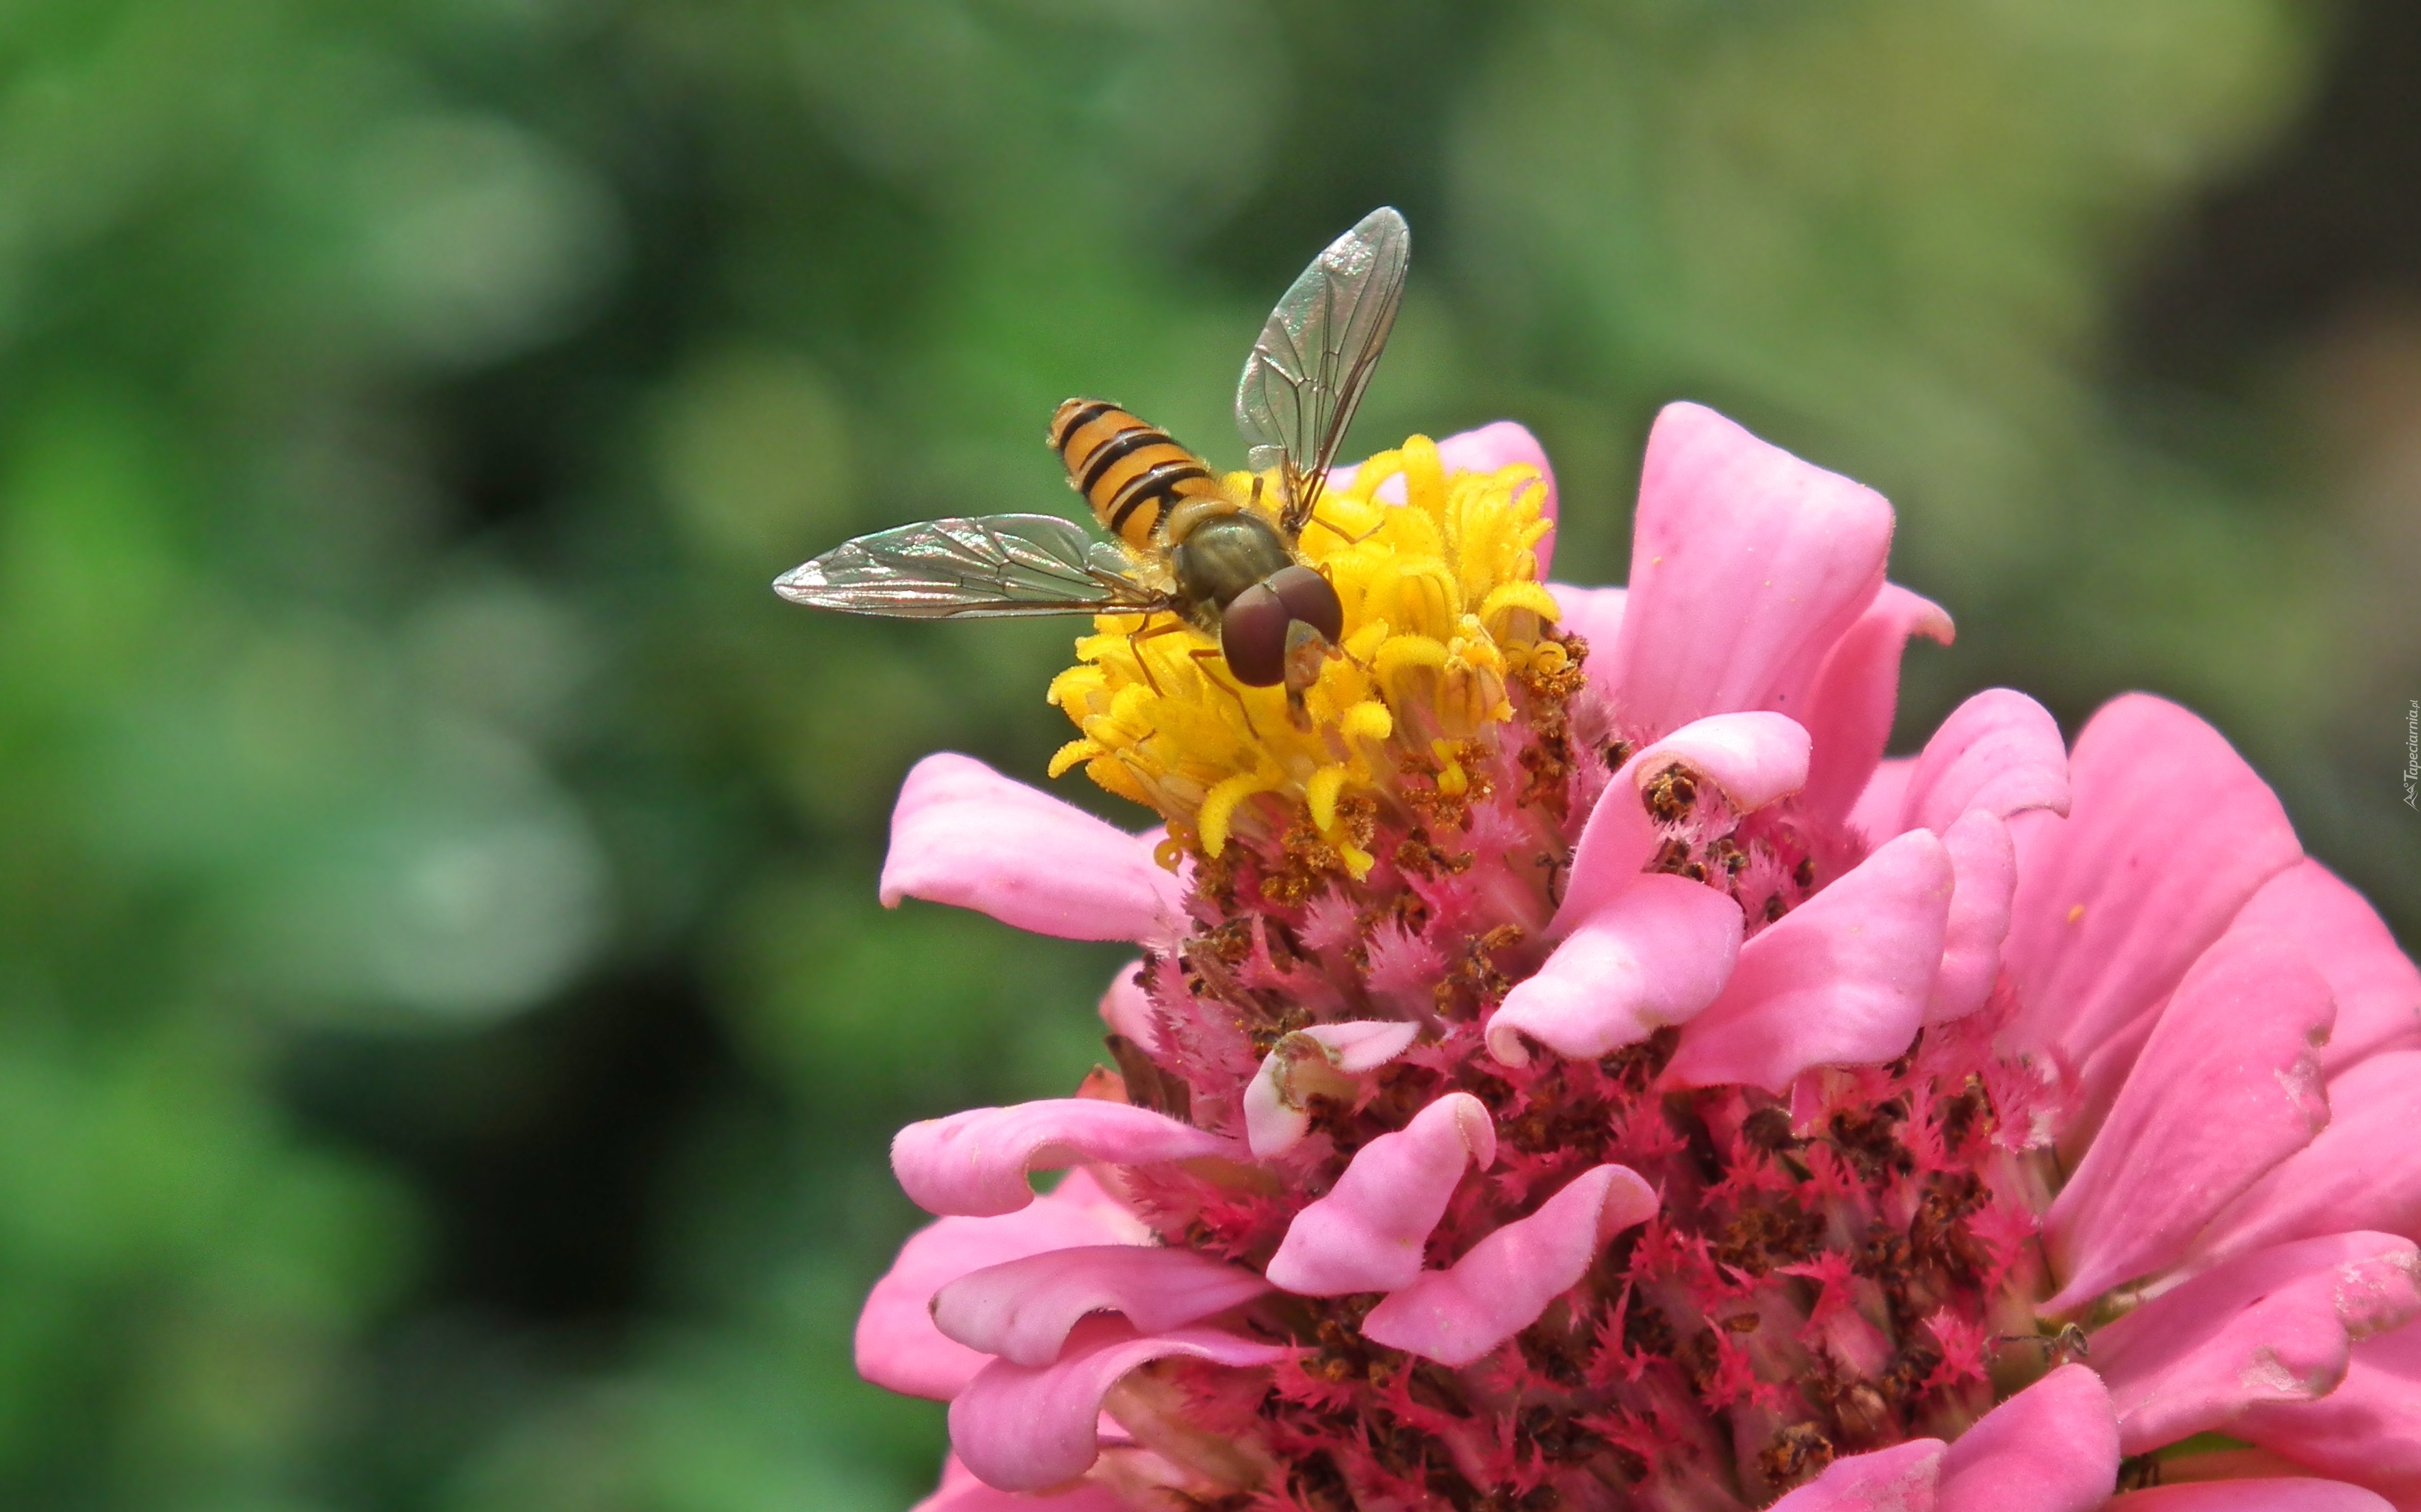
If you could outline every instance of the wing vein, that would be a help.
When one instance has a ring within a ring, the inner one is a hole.
[[[854,538],[783,575],[775,590],[792,601],[866,615],[914,618],[1007,617],[1086,613],[1155,612],[1174,606],[1171,595],[1132,577],[1120,553],[1071,522],[1052,515],[1002,515],[922,522]]]
[[[1239,425],[1251,449],[1250,466],[1280,468],[1286,494],[1283,523],[1291,537],[1306,525],[1394,323],[1409,265],[1409,230],[1398,212],[1382,206],[1322,252],[1279,300],[1245,364],[1236,400]]]

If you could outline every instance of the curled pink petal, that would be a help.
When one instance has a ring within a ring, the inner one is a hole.
[[[1955,885],[1945,923],[1944,957],[1925,1010],[1927,1023],[1946,1022],[1983,1007],[1999,974],[2001,947],[2007,931],[2016,880],[2016,855],[2005,822],[1987,808],[1971,809],[1942,835],[1952,865]]]
[[[2328,1082],[2329,1123],[2305,1147],[2273,1165],[2214,1218],[2196,1240],[2188,1262],[2198,1269],[2269,1245],[2355,1228],[2421,1237],[2421,1051],[2399,1051],[2367,1059]]]
[[[1654,825],[1627,774],[1639,771],[1635,756],[1605,790],[1589,813],[1573,852],[1563,897],[1547,930],[1550,939],[1560,939],[1639,881],[1642,868],[1654,852],[1658,842]]]
[[[2355,1342],[2343,1380],[2327,1395],[2310,1402],[2260,1404],[2250,1407],[2230,1425],[2230,1433],[2324,1473],[2362,1482],[2394,1494],[2405,1507],[2421,1502],[2421,1326],[2409,1326]]]
[[[1767,1512],[1929,1512],[1936,1504],[1938,1478],[1946,1445],[1939,1439],[1914,1439],[1892,1447],[1835,1460],[1820,1475],[1773,1503]]]
[[[2070,761],[2073,808],[2066,823],[2033,825],[2019,838],[2020,878],[2004,959],[2023,1007],[2004,1039],[2021,1052],[2051,1047],[2074,1067],[2156,1007],[2261,884],[2301,858],[2300,846],[2275,796],[2213,729],[2185,709],[2149,695],[2129,694],[2105,706],[2084,728]],[[2126,1067],[2118,1063],[2107,1073],[2114,1087]]]
[[[1643,749],[1623,769],[1635,789],[1677,763],[1717,785],[1735,812],[1749,813],[1801,789],[1807,781],[1811,749],[1809,733],[1793,719],[1768,710],[1715,714],[1692,722]]]
[[[945,753],[926,757],[908,774],[896,806],[879,895],[887,907],[912,896],[970,909],[1027,931],[1067,939],[1150,942],[1169,936],[1183,916],[1179,880],[1155,863],[1152,845],[966,756]]]
[[[1083,1171],[1074,1171],[1053,1191],[1017,1212],[988,1218],[945,1217],[913,1235],[868,1296],[855,1330],[854,1349],[858,1372],[870,1382],[908,1395],[947,1401],[985,1364],[987,1356],[940,1333],[929,1314],[933,1297],[942,1287],[973,1270],[1044,1252],[1097,1244],[1142,1245],[1149,1231]]]
[[[1651,739],[1710,714],[1766,708],[1796,715],[1822,658],[1881,590],[1893,523],[1891,507],[1873,491],[1801,460],[1701,405],[1675,402],[1660,413],[1648,444],[1634,527],[1629,605],[1611,662],[1627,720]]]
[[[1853,805],[1847,818],[1848,826],[1865,837],[1869,846],[1877,846],[1912,827],[1902,820],[1906,793],[1917,766],[1915,757],[1888,758],[1880,763]]]
[[[1509,1066],[1528,1063],[1523,1036],[1566,1057],[1592,1059],[1647,1037],[1661,1026],[1686,1022],[1711,1003],[1729,977],[1741,948],[1742,912],[1727,895],[1676,875],[1650,874],[1638,877],[1560,943],[1535,974],[1515,985],[1487,1024],[1486,1041],[1492,1055]]]
[[[1356,1090],[1352,1078],[1384,1064],[1408,1050],[1419,1035],[1418,1025],[1398,1020],[1316,1025],[1284,1035],[1271,1050],[1242,1098],[1249,1148],[1257,1158],[1266,1159],[1284,1152],[1304,1138],[1309,1129],[1309,1097],[1320,1094],[1349,1097]]]
[[[2237,922],[2273,927],[2297,941],[2329,983],[2337,1005],[2336,1022],[2319,1063],[2331,1074],[2382,1051],[2421,1048],[2421,970],[2403,953],[2374,909],[2356,892],[2317,862],[2307,859],[2272,877],[2246,903]]]
[[[2002,818],[2028,809],[2044,809],[2066,816],[2071,805],[2069,759],[2056,722],[2037,701],[2011,689],[1990,689],[1967,698],[1937,729],[1917,759],[1903,800],[1901,828],[1922,827],[1944,833],[1970,809],[1983,809]]]
[[[932,1300],[932,1323],[946,1337],[970,1348],[1026,1365],[1042,1366],[1056,1359],[1072,1328],[1091,1313],[1120,1313],[1141,1333],[1155,1333],[1192,1324],[1237,1306],[1270,1290],[1270,1284],[1253,1272],[1187,1249],[1114,1244],[1050,1250],[966,1273],[941,1288]]]
[[[896,1136],[891,1153],[895,1174],[908,1195],[928,1212],[985,1217],[1023,1208],[1034,1196],[1027,1180],[1030,1172],[1089,1161],[1121,1164],[1148,1164],[1205,1156],[1226,1147],[1219,1137],[1147,1109],[1088,1098],[1035,1100],[1004,1108],[979,1108],[908,1126]]]
[[[2397,1508],[2376,1492],[2340,1482],[2297,1477],[2267,1477],[2164,1485],[2113,1497],[2106,1504],[2109,1512],[2397,1512]]]
[[[1062,1489],[1040,1493],[1016,1493],[998,1490],[978,1481],[954,1455],[946,1458],[940,1486],[935,1492],[911,1508],[910,1512],[1130,1512],[1131,1504],[1111,1486],[1088,1479]]]
[[[2074,1309],[2110,1286],[2169,1266],[2210,1218],[2273,1166],[2310,1143],[2330,1117],[2315,1052],[2326,1037],[2334,1011],[2327,985],[2294,944],[2272,930],[2233,929],[2195,962],[2163,1014],[2097,1136],[2044,1218],[2045,1249],[2065,1286],[2043,1307],[2052,1314]]]
[[[1448,1270],[1422,1272],[1411,1285],[1382,1300],[1365,1318],[1361,1333],[1375,1342],[1457,1367],[1475,1362],[1537,1320],[1554,1300],[1581,1281],[1607,1239],[1655,1215],[1658,1197],[1646,1181],[1627,1167],[1607,1163],[1584,1172],[1529,1216],[1507,1223],[1483,1238]]]
[[[1993,1409],[1951,1444],[1943,1458],[1937,1498],[1938,1512],[2092,1512],[2103,1504],[2116,1477],[2121,1455],[2117,1425],[2108,1391],[2096,1374],[2081,1364],[2063,1365]]]
[[[1804,783],[1809,751],[1807,733],[1793,721],[1775,713],[1749,712],[1715,716],[1697,721],[1632,756],[1593,808],[1574,850],[1565,893],[1548,930],[1549,938],[1561,938],[1639,880],[1640,871],[1658,845],[1656,831],[1638,795],[1650,780],[1678,764],[1719,787],[1736,812],[1748,813],[1798,789]]]
[[[1468,1093],[1450,1093],[1427,1105],[1403,1130],[1376,1138],[1356,1152],[1334,1189],[1298,1212],[1264,1272],[1272,1283],[1298,1295],[1333,1296],[1360,1291],[1394,1291],[1411,1284],[1420,1273],[1425,1243],[1445,1211],[1468,1162],[1484,1170],[1494,1163],[1497,1143],[1487,1107]]]
[[[953,1449],[976,1477],[1001,1490],[1034,1491],[1060,1486],[1086,1473],[1099,1455],[1098,1425],[1104,1399],[1122,1376],[1155,1360],[1184,1356],[1239,1368],[1269,1365],[1292,1354],[1290,1348],[1259,1344],[1212,1329],[1182,1329],[1153,1335],[1140,1334],[1121,1318],[1095,1317],[1077,1326],[1056,1362],[1038,1368],[995,1359],[951,1403],[949,1424]]]
[[[1737,967],[1716,1002],[1683,1027],[1679,1050],[1664,1072],[1668,1083],[1685,1087],[1745,1082],[1778,1093],[1812,1066],[1885,1063],[1904,1052],[1921,1025],[1942,952],[1953,884],[1951,860],[1942,842],[1927,831],[1914,831],[1897,838],[1742,947]]]
[[[2351,1344],[2402,1326],[2421,1311],[2421,1257],[2413,1242],[2388,1234],[2352,1233],[2298,1241],[2245,1255],[2178,1286],[2094,1333],[2093,1363],[2107,1383],[2119,1419],[2122,1452],[2135,1455],[2199,1432],[2225,1431],[2249,1408],[2263,1403],[2305,1401],[2329,1395],[2347,1372]]]
[[[1950,616],[1936,604],[1897,585],[1886,583],[1863,615],[1835,643],[1820,667],[1801,716],[1814,742],[1804,803],[1812,812],[1835,820],[1847,817],[1880,762],[1893,724],[1904,647],[1912,637],[1921,634],[1945,647],[1956,633]]]

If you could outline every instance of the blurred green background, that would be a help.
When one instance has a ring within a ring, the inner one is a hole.
[[[914,1220],[882,1159],[903,1120],[1067,1087],[1093,1055],[1092,1001],[1119,957],[873,896],[891,792],[919,753],[951,746],[1033,779],[1067,729],[1040,699],[1069,627],[902,627],[824,618],[778,603],[767,580],[846,535],[942,512],[1074,507],[1039,437],[1058,398],[1114,395],[1235,463],[1228,385],[1264,310],[1312,251],[1378,202],[1403,207],[1417,231],[1413,290],[1353,450],[1513,415],[1541,434],[1563,478],[1562,575],[1618,581],[1644,429],[1661,401],[1691,396],[1892,495],[1901,512],[1895,574],[1954,610],[1960,644],[1912,653],[1904,740],[1979,685],[2015,682],[2075,723],[2114,690],[2152,687],[2210,714],[2280,787],[2309,844],[2421,939],[2421,820],[2400,804],[2405,701],[2421,695],[2421,12],[2249,0],[14,0],[0,17],[0,1504],[17,1508],[671,1512],[901,1507],[931,1484],[942,1414],[858,1384],[847,1358],[857,1299]]]

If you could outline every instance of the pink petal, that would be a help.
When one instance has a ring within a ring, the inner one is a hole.
[[[1982,808],[2002,818],[2038,807],[2066,816],[2071,807],[2069,759],[2056,722],[2037,701],[2010,689],[1991,689],[1972,696],[1952,712],[1928,742],[1913,770],[1904,800],[1901,827],[1925,827],[1943,834],[1969,809]]]
[[[1942,956],[1953,881],[1951,860],[1942,842],[1928,832],[1903,834],[1742,947],[1737,967],[1717,1001],[1683,1028],[1679,1047],[1664,1076],[1682,1087],[1745,1082],[1780,1093],[1805,1069],[1821,1065],[1881,1064],[1900,1055],[1917,1032]]]
[[[1876,846],[1912,827],[1902,821],[1906,792],[1911,783],[1917,764],[1914,756],[1882,760],[1848,815],[1847,824],[1865,837],[1869,846]]]
[[[1836,1459],[1820,1475],[1773,1503],[1767,1512],[1930,1512],[1936,1504],[1937,1479],[1946,1446],[1937,1439],[1915,1439],[1885,1449]]]
[[[2106,1504],[2109,1512],[2397,1512],[2393,1505],[2375,1492],[2339,1482],[2293,1477],[2171,1484],[2113,1497]]]
[[[1584,668],[1591,684],[1610,693],[1612,656],[1625,610],[1628,590],[1618,587],[1587,587],[1551,583],[1550,588],[1562,613],[1557,628],[1585,639],[1591,650]]]
[[[1069,1173],[1056,1189],[1018,1212],[991,1218],[942,1217],[909,1238],[891,1268],[872,1287],[856,1327],[854,1344],[857,1370],[867,1380],[902,1394],[945,1400],[957,1395],[989,1357],[939,1333],[929,1314],[932,1298],[943,1286],[974,1270],[1042,1252],[1093,1244],[1143,1244],[1148,1236],[1145,1226],[1081,1170]]]
[[[1949,1021],[1983,1007],[1998,976],[2002,943],[2007,932],[2016,877],[2016,854],[2006,824],[1988,808],[1971,809],[1942,834],[1956,881],[1945,924],[1944,957],[1925,1010],[1928,1024]]]
[[[2354,1229],[2375,1230],[2421,1239],[2421,1051],[2400,1051],[2367,1059],[2327,1082],[2330,1122],[2306,1146],[2273,1166],[2214,1218],[2195,1242],[2190,1262],[2199,1268],[2279,1242]]]
[[[1099,1005],[1100,1015],[1108,1032],[1121,1035],[1150,1054],[1158,1050],[1158,1034],[1153,1020],[1151,1005],[1138,979],[1145,964],[1139,959],[1123,964],[1113,977]]]
[[[1719,787],[1736,812],[1747,813],[1798,789],[1804,780],[1808,757],[1807,733],[1789,719],[1769,712],[1715,716],[1691,724],[1632,756],[1592,809],[1575,849],[1563,898],[1547,932],[1552,940],[1561,938],[1634,882],[1658,844],[1657,833],[1638,795],[1650,781],[1677,763]]]
[[[1038,1367],[1056,1360],[1071,1328],[1095,1312],[1121,1313],[1140,1333],[1156,1333],[1201,1321],[1268,1292],[1269,1283],[1248,1270],[1185,1249],[1115,1244],[1050,1250],[966,1273],[941,1288],[932,1301],[932,1323],[945,1336],[972,1349]]]
[[[1662,1025],[1686,1022],[1712,1002],[1730,975],[1741,948],[1742,912],[1735,900],[1710,887],[1675,875],[1641,875],[1561,942],[1535,974],[1514,986],[1489,1022],[1485,1036],[1492,1055],[1508,1065],[1525,1065],[1529,1058],[1523,1036],[1566,1057],[1594,1059],[1616,1048],[1645,1038]]]
[[[1436,441],[1442,467],[1449,475],[1458,472],[1493,473],[1511,465],[1527,465],[1539,471],[1543,488],[1540,517],[1554,522],[1558,517],[1558,499],[1554,473],[1542,446],[1523,425],[1504,419]],[[1534,549],[1539,578],[1543,581],[1548,574],[1556,534],[1551,531]],[[1361,464],[1337,465],[1330,474],[1329,489],[1341,490],[1350,486]],[[1400,480],[1387,480],[1381,485],[1380,495],[1402,502]],[[1560,603],[1563,589],[1555,589]]]
[[[1886,583],[1866,612],[1835,643],[1820,669],[1802,715],[1814,742],[1804,804],[1812,812],[1835,822],[1849,814],[1881,760],[1894,719],[1903,650],[1911,636],[1922,634],[1943,645],[1950,645],[1956,632],[1949,616],[1937,605],[1900,586]]]
[[[1500,420],[1445,437],[1437,443],[1442,460],[1447,472],[1492,473],[1516,464],[1537,468],[1545,483],[1546,496],[1540,507],[1543,517],[1554,520],[1557,513],[1552,468],[1542,446],[1525,426],[1511,420]]]
[[[879,895],[886,907],[911,896],[976,910],[1021,929],[1065,939],[1150,942],[1171,936],[1183,915],[1181,883],[1154,861],[1152,844],[992,770],[970,757],[945,752],[926,757],[908,775],[896,806]]]
[[[1035,1100],[1005,1108],[979,1108],[910,1125],[895,1136],[892,1157],[895,1174],[910,1198],[931,1213],[987,1216],[1021,1209],[1034,1197],[1026,1179],[1031,1172],[1089,1161],[1144,1165],[1199,1157],[1226,1148],[1221,1138],[1147,1109],[1088,1098]]]
[[[1272,1049],[1242,1098],[1250,1151],[1262,1160],[1285,1152],[1305,1137],[1309,1127],[1308,1097],[1320,1093],[1350,1097],[1354,1088],[1351,1078],[1382,1066],[1408,1049],[1418,1037],[1418,1026],[1399,1020],[1316,1025],[1284,1035]]]
[[[2121,1459],[2118,1431],[2108,1392],[2093,1370],[2073,1364],[2060,1367],[1992,1410],[1950,1445],[1943,1459],[1936,1504],[1940,1512],[2093,1512],[2107,1499]]]
[[[2045,1246],[2054,1270],[2067,1283],[2042,1308],[2051,1314],[2072,1310],[2110,1286],[2166,1268],[2212,1216],[2273,1165],[2310,1143],[2330,1116],[2314,1052],[2325,1039],[2334,1011],[2326,984],[2292,943],[2271,930],[2233,929],[2195,963],[2163,1014],[2097,1136],[2045,1217]]]
[[[1807,781],[1811,749],[1809,733],[1795,721],[1780,714],[1761,710],[1711,715],[1690,723],[1638,752],[1624,768],[1635,790],[1677,763],[1717,785],[1735,812],[1746,814],[1801,789]]]
[[[1878,493],[1789,456],[1712,411],[1679,402],[1663,410],[1648,439],[1634,527],[1630,605],[1612,660],[1625,725],[1654,737],[1710,714],[1766,708],[1796,715],[1821,660],[1881,590],[1893,524],[1891,507]]]
[[[2353,1342],[2400,1327],[2421,1311],[2421,1258],[2412,1242],[2390,1235],[2352,1233],[2299,1241],[2247,1255],[2175,1287],[2098,1331],[2092,1340],[2093,1363],[2108,1385],[2118,1417],[2123,1453],[2137,1454],[2199,1432],[2226,1431],[2244,1411],[2259,1403],[2303,1401],[2327,1395],[2345,1375]]]
[[[954,1455],[945,1460],[940,1487],[934,1493],[914,1505],[909,1512],[1025,1512],[1039,1508],[1045,1512],[1130,1512],[1131,1504],[1110,1486],[1088,1480],[1062,1489],[1039,1493],[1014,1493],[994,1489],[976,1479]]]
[[[2383,922],[2362,896],[2318,863],[2308,859],[2275,875],[2256,893],[2238,916],[2239,922],[2274,927],[2298,942],[2329,982],[2338,1005],[2335,1027],[2319,1061],[2330,1074],[2382,1050],[2421,1048],[2421,973],[2398,946]]]
[[[2230,1433],[2324,1473],[2362,1481],[2394,1492],[2409,1505],[2421,1501],[2421,1327],[2409,1326],[2357,1342],[2351,1351],[2349,1368],[2336,1389],[2315,1402],[2256,1405],[2231,1424]]]
[[[1544,493],[1539,502],[1541,518],[1553,522],[1558,519],[1558,498],[1554,472],[1542,446],[1526,428],[1511,420],[1502,420],[1445,438],[1437,444],[1441,461],[1448,475],[1460,471],[1492,474],[1510,465],[1526,465],[1539,471]],[[1548,574],[1557,533],[1551,531],[1534,547],[1539,579],[1543,581]]]
[[[1123,1375],[1154,1360],[1184,1356],[1239,1368],[1272,1364],[1294,1352],[1286,1347],[1261,1345],[1210,1329],[1185,1329],[1156,1335],[1140,1335],[1120,1318],[1097,1317],[1079,1324],[1056,1363],[1036,1368],[999,1359],[985,1367],[950,1405],[949,1421],[952,1444],[959,1457],[980,1480],[1001,1490],[1032,1491],[1060,1486],[1085,1473],[1099,1455],[1098,1425],[1104,1399]]]
[[[2213,729],[2185,709],[2147,694],[2127,694],[2102,708],[2081,733],[2070,764],[2074,804],[2067,823],[2032,825],[2019,837],[2020,879],[2004,960],[2023,1005],[2007,1040],[2019,1050],[2055,1049],[2070,1065],[2082,1066],[2094,1050],[2154,1009],[2262,882],[2300,859],[2300,847],[2275,796]]]
[[[1563,896],[1546,932],[1549,939],[1560,939],[1639,881],[1643,867],[1655,851],[1658,841],[1655,827],[1627,774],[1639,771],[1635,756],[1608,786],[1588,815],[1574,850]]]
[[[1393,1291],[1409,1285],[1420,1274],[1425,1241],[1441,1219],[1468,1161],[1484,1170],[1495,1162],[1495,1135],[1486,1106],[1468,1093],[1451,1093],[1429,1104],[1399,1132],[1380,1136],[1356,1152],[1333,1190],[1297,1213],[1265,1272],[1270,1282],[1298,1295],[1333,1296],[1360,1291]]]
[[[1635,1172],[1609,1163],[1583,1173],[1529,1216],[1506,1224],[1482,1239],[1448,1270],[1422,1272],[1410,1286],[1388,1296],[1367,1315],[1361,1328],[1366,1338],[1456,1367],[1473,1363],[1537,1320],[1554,1300],[1582,1281],[1607,1239],[1655,1215],[1657,1194]]]

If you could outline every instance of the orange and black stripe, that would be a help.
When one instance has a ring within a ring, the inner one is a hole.
[[[1085,496],[1101,525],[1138,551],[1148,549],[1164,516],[1183,499],[1221,497],[1219,483],[1200,458],[1120,406],[1103,400],[1070,399],[1058,407],[1049,435],[1050,444],[1060,454],[1072,486]]]

